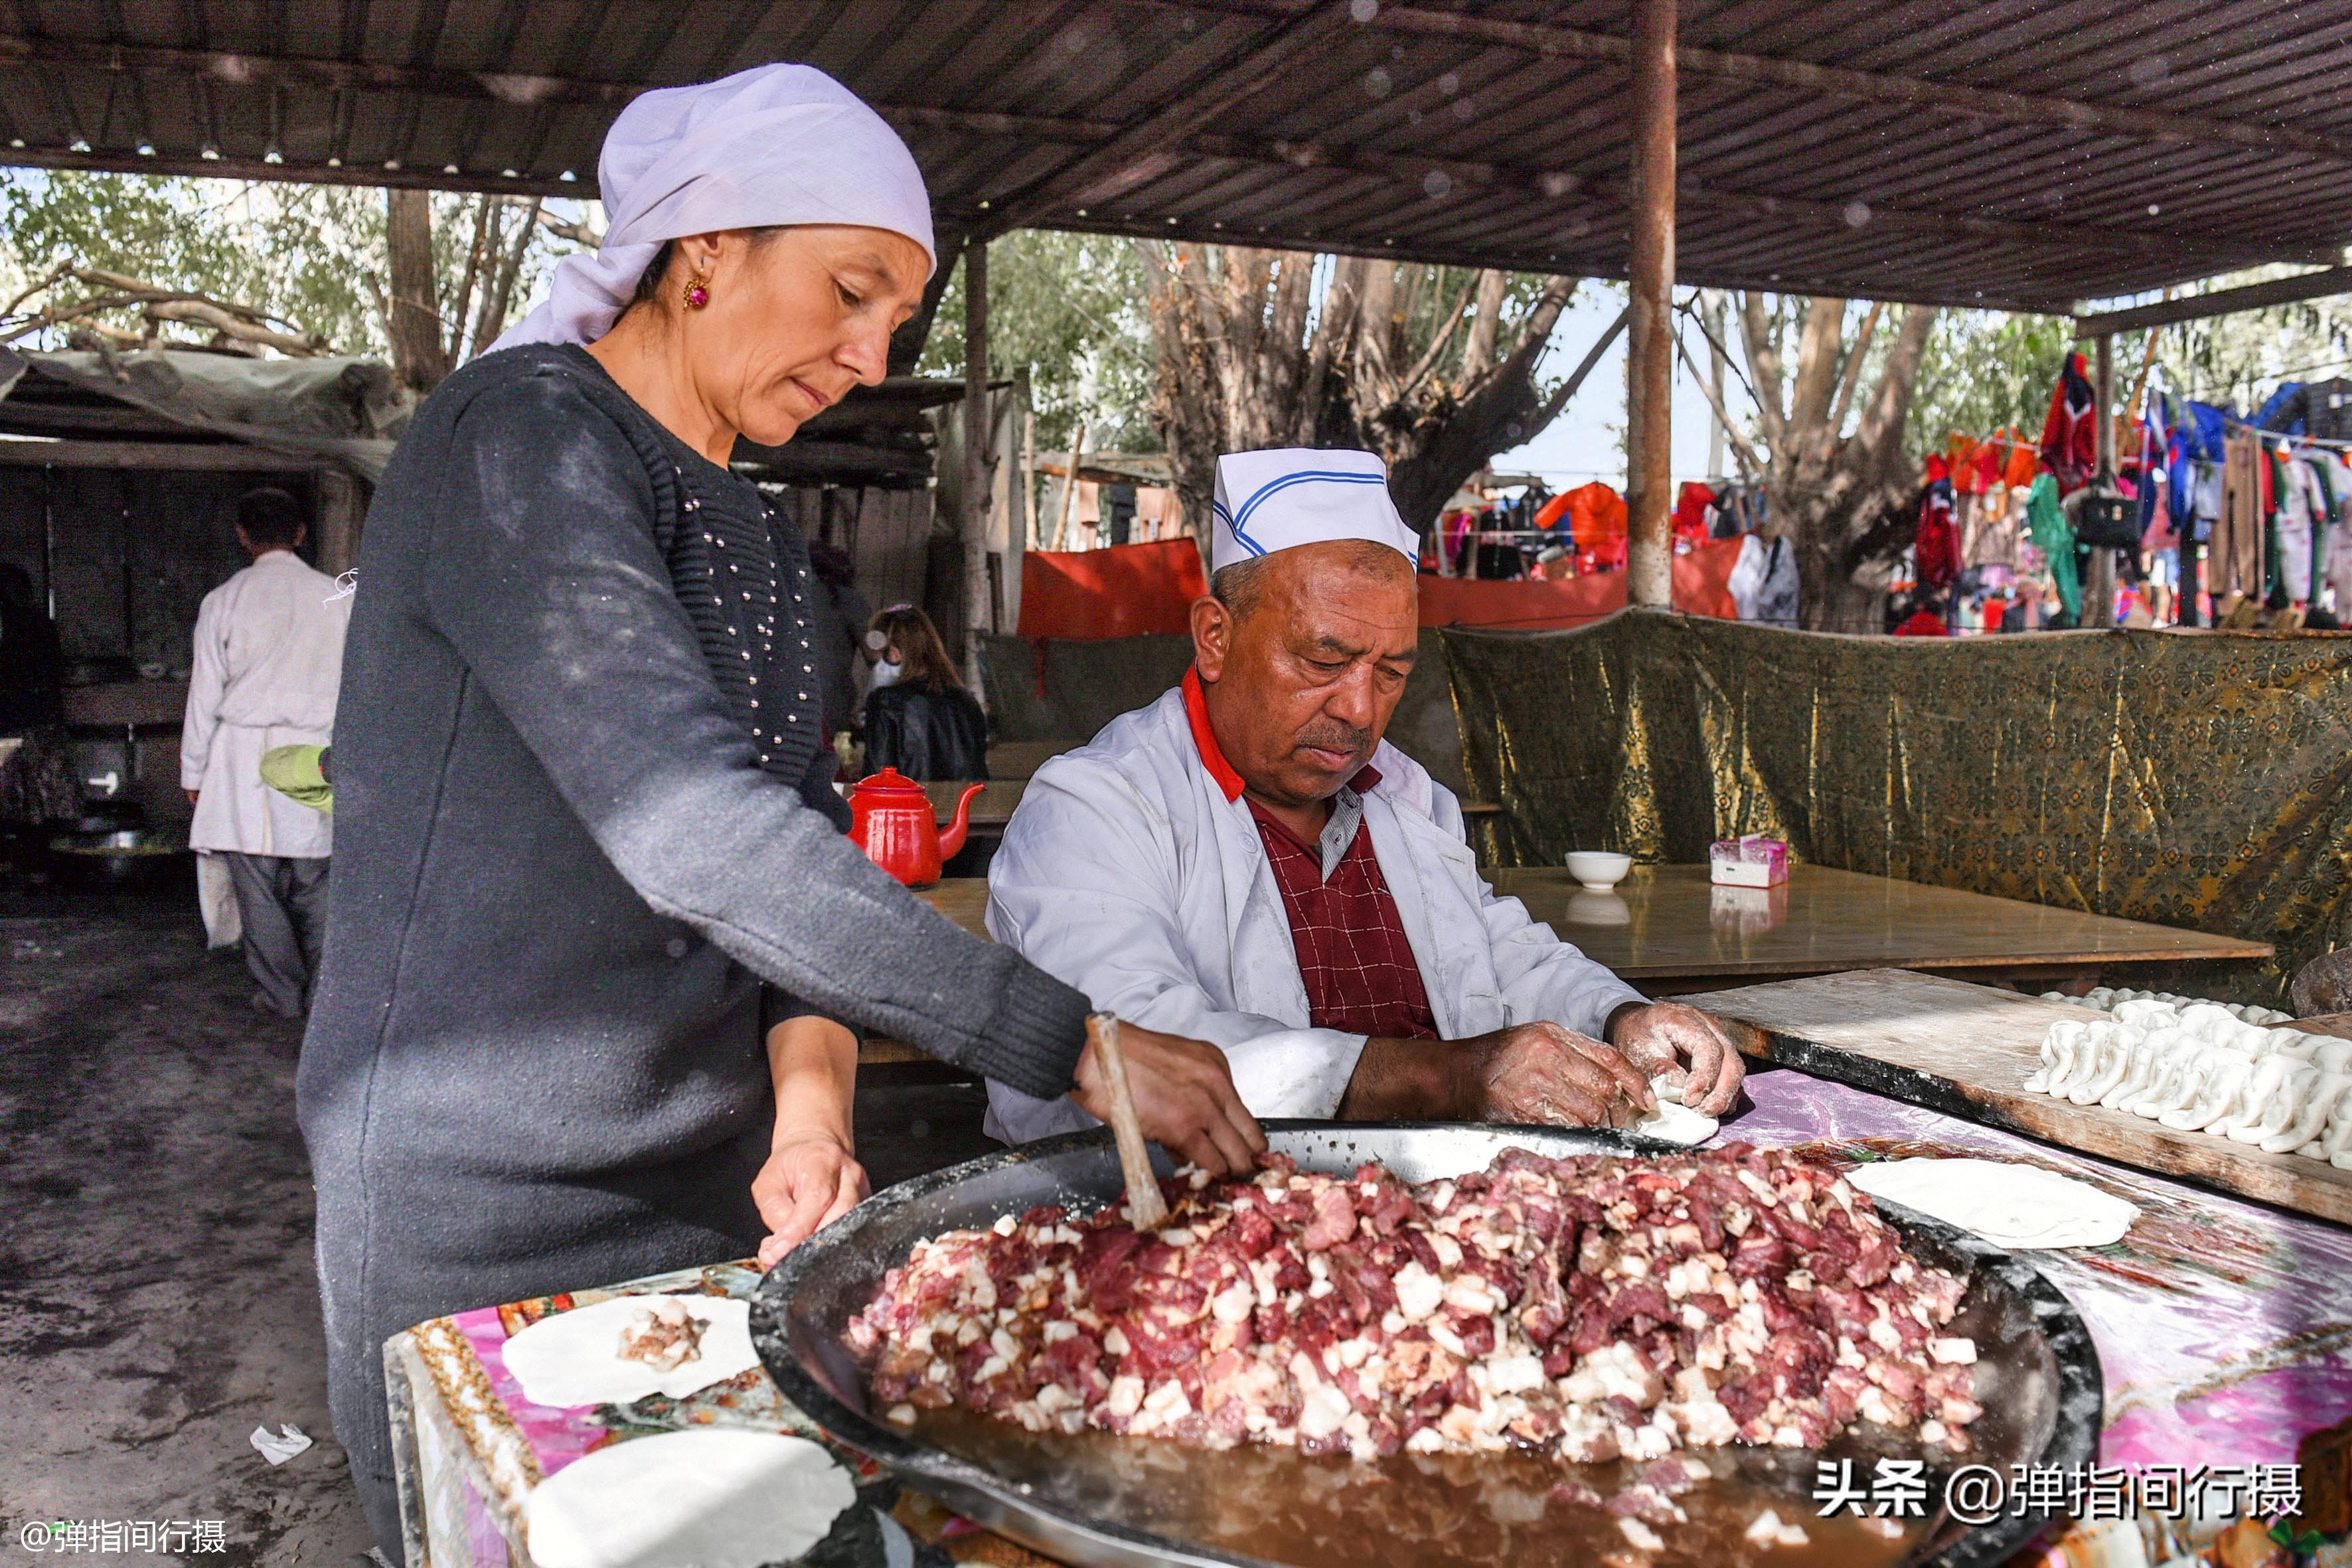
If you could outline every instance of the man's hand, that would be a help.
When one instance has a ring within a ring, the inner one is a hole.
[[[1130,1096],[1144,1136],[1214,1175],[1246,1172],[1267,1145],[1262,1131],[1236,1093],[1223,1050],[1204,1042],[1153,1032],[1130,1023],[1120,1025],[1119,1044]],[[1078,1062],[1074,1098],[1081,1108],[1107,1122],[1109,1101],[1101,1064],[1091,1041]]]
[[[869,1193],[867,1177],[848,1147],[829,1132],[813,1131],[779,1139],[751,1188],[760,1216],[771,1232],[760,1247],[759,1261],[762,1269],[771,1268],[799,1243],[848,1212]]]
[[[198,804],[201,790],[195,789],[185,789],[184,792],[189,804],[193,807]]]
[[[1644,1076],[1674,1078],[1682,1081],[1684,1103],[1703,1114],[1719,1117],[1735,1104],[1744,1078],[1744,1063],[1735,1046],[1716,1020],[1692,1007],[1669,1002],[1623,1007],[1612,1016],[1607,1030],[1611,1041]]]
[[[1531,1023],[1455,1044],[1472,1074],[1458,1111],[1468,1119],[1507,1123],[1619,1128],[1629,1124],[1655,1105],[1646,1077],[1615,1049],[1554,1023]]]

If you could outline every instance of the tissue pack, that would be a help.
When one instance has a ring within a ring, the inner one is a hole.
[[[1786,842],[1752,834],[1735,840],[1717,841],[1710,847],[1710,882],[1717,886],[1759,888],[1777,886],[1787,881],[1789,858]]]

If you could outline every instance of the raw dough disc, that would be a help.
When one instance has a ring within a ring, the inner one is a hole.
[[[770,1433],[707,1427],[613,1443],[566,1466],[531,1490],[524,1509],[528,1549],[538,1568],[749,1568],[795,1560],[825,1537],[837,1515],[856,1500],[853,1480],[822,1447],[806,1439]]]
[[[1657,1101],[1656,1110],[1625,1129],[1628,1132],[1685,1146],[1697,1145],[1715,1135],[1719,1126],[1718,1121],[1679,1103],[1679,1087],[1670,1087],[1670,1080],[1661,1078],[1651,1080]]]
[[[1854,1187],[1962,1227],[1996,1245],[2011,1249],[2101,1246],[2120,1240],[2139,1213],[2134,1205],[2091,1184],[2034,1166],[1986,1160],[1921,1158],[1861,1164],[1847,1173]]]
[[[696,1295],[678,1297],[706,1325],[697,1357],[667,1373],[617,1353],[622,1330],[646,1301],[643,1296],[619,1297],[542,1319],[506,1341],[502,1358],[531,1404],[552,1408],[629,1403],[657,1393],[678,1399],[760,1364],[748,1333],[748,1301],[721,1297]]]

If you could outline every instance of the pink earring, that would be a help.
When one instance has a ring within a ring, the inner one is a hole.
[[[708,304],[710,297],[709,288],[702,273],[698,273],[685,285],[683,295],[684,303],[690,309],[701,309]]]

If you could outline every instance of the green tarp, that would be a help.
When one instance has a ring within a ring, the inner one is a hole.
[[[2278,943],[2270,965],[2134,967],[2132,983],[2284,1005],[2284,985],[2301,964],[2352,937],[2352,634],[2086,632],[1944,640],[1854,638],[1636,611],[1578,631],[1530,635],[1445,631],[1470,795],[1506,805],[1498,847],[1506,864],[1559,864],[1568,849],[1610,847],[1664,862],[1700,862],[1711,840],[1752,831],[1784,837],[1801,861]]]

